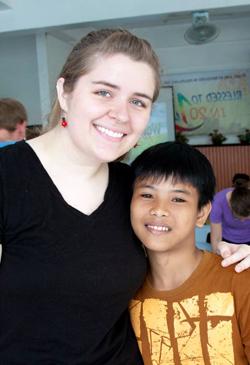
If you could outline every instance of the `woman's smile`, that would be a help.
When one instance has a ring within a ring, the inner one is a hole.
[[[89,73],[80,77],[73,91],[68,94],[63,93],[63,78],[58,85],[61,105],[67,116],[68,126],[64,133],[65,138],[72,148],[77,147],[78,151],[87,156],[100,162],[107,162],[115,160],[127,152],[135,145],[142,134],[149,120],[155,86],[154,74],[150,66],[143,62],[135,61],[125,55],[119,54],[107,56],[104,62],[95,61],[97,62]]]
[[[119,142],[123,139],[121,138],[127,135],[126,134],[122,132],[102,126],[103,125],[94,124],[98,132],[106,138],[111,141],[118,142]]]

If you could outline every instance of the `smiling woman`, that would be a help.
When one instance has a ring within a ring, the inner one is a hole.
[[[57,99],[50,117],[48,131],[37,138],[1,150],[0,157],[1,200],[0,238],[3,248],[0,279],[1,307],[0,315],[1,331],[0,337],[1,363],[22,365],[43,363],[65,364],[140,365],[142,361],[130,323],[127,311],[127,304],[144,280],[146,265],[144,254],[132,231],[129,220],[130,184],[130,170],[128,166],[117,162],[112,162],[134,146],[147,124],[152,105],[159,92],[159,68],[158,59],[147,42],[124,30],[101,30],[89,34],[74,47],[65,64],[57,82]]]
[[[148,121],[150,114],[155,86],[154,74],[151,66],[145,63],[134,61],[130,58],[122,54],[117,54],[110,56],[106,56],[105,62],[101,62],[96,61],[94,68],[88,73],[80,77],[71,93],[64,92],[64,77],[58,80],[57,86],[59,102],[62,110],[67,116],[68,123],[67,130],[63,130],[65,137],[71,145],[71,149],[77,147],[82,153],[88,153],[93,152],[92,158],[105,162],[115,160],[129,150],[137,141],[144,130]]]

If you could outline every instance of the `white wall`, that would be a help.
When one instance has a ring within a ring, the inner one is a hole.
[[[52,101],[53,101],[55,96],[55,91],[56,81],[59,74],[64,63],[72,48],[72,45],[54,37],[48,33],[46,39],[47,41],[48,64],[49,87],[50,99]]]
[[[38,80],[38,74],[36,52],[36,45],[35,36],[31,35],[23,36],[0,37],[0,97],[12,97],[21,101],[27,109],[30,124],[35,124],[39,123],[41,119],[40,100]]]

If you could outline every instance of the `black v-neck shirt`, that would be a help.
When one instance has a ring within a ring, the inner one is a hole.
[[[30,146],[25,141],[0,149],[0,241],[3,247],[2,260],[0,266],[0,364],[7,365],[128,365],[140,365],[142,362],[130,323],[127,310],[128,303],[142,283],[147,268],[143,252],[132,231],[129,221],[129,205],[131,194],[130,168],[122,163],[109,163],[109,182],[103,203],[90,215],[86,215],[67,204]]]

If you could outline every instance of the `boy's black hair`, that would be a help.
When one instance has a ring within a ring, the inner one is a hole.
[[[198,210],[212,200],[214,195],[216,182],[212,166],[206,157],[197,149],[187,144],[175,142],[165,142],[153,146],[141,153],[131,164],[134,176],[134,181],[138,181],[146,179],[151,179],[156,182],[171,177],[174,182],[185,182],[197,189],[199,195]]]

